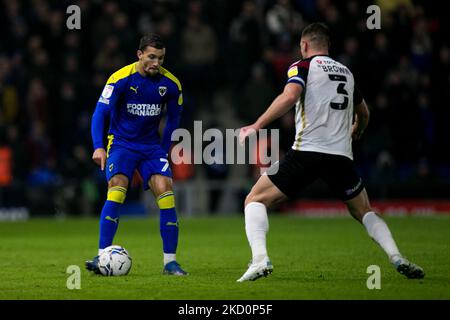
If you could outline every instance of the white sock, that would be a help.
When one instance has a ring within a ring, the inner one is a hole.
[[[176,254],[173,254],[163,253],[164,265],[166,265],[166,264],[176,260]]]
[[[98,249],[98,254],[99,256],[103,253],[104,249]]]
[[[247,236],[252,252],[252,262],[259,262],[263,260],[267,256],[266,241],[266,233],[268,232],[269,226],[267,212],[265,205],[261,203],[257,202],[250,202],[245,208],[245,228]]]
[[[377,242],[386,253],[391,260],[395,256],[401,256],[396,244],[388,227],[384,220],[375,214],[375,212],[370,211],[365,214],[362,220],[363,223],[366,228],[369,235],[373,240]]]

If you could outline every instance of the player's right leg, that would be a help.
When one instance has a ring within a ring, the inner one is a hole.
[[[121,207],[125,200],[128,186],[128,179],[125,175],[117,174],[110,179],[108,183],[108,188],[107,199],[103,207],[100,218],[99,246],[98,255],[92,260],[86,262],[86,267],[89,271],[93,271],[95,273],[99,273],[98,262],[98,258],[105,248],[111,245],[117,230],[119,222],[120,211]]]
[[[266,242],[266,237],[269,227],[267,212],[267,208],[274,204],[282,201],[286,199],[286,195],[279,190],[266,175],[262,175],[254,186],[245,200],[245,227],[246,233],[252,252],[252,260],[247,271],[237,280],[238,282],[253,281],[263,276],[266,276],[274,270],[267,253]]]
[[[404,275],[409,278],[423,278],[425,274],[422,268],[413,263],[409,262],[406,258],[401,255],[397,246],[387,225],[381,217],[371,208],[366,190],[362,189],[360,193],[352,199],[345,201],[350,213],[353,217],[364,225],[370,237],[385,251],[388,256],[390,261],[399,273]]]
[[[118,227],[119,221],[120,210],[125,200],[129,182],[136,167],[139,157],[129,150],[118,145],[114,145],[110,144],[108,149],[106,166],[105,170],[108,183],[108,187],[107,198],[103,207],[100,218],[99,242],[98,251],[98,255],[91,260],[86,261],[86,268],[95,273],[99,273],[98,264],[98,258],[105,248],[111,246]]]
[[[109,179],[108,186],[107,199],[101,213],[100,222],[99,252],[101,255],[103,249],[111,245],[117,230],[119,222],[120,210],[125,200],[128,186],[129,184],[129,180],[124,174],[118,174]]]

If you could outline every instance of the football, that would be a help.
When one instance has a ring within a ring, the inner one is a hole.
[[[102,253],[99,257],[99,268],[102,275],[107,276],[120,276],[127,275],[131,269],[132,263],[132,259],[125,248],[117,245],[113,245],[104,249]]]

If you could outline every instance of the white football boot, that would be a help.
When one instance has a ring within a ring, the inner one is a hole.
[[[265,257],[261,262],[255,263],[252,262],[249,266],[248,270],[244,273],[242,277],[237,280],[237,282],[252,281],[256,280],[262,277],[266,277],[273,272],[273,266],[268,257]]]

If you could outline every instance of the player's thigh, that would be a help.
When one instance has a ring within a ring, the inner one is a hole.
[[[136,168],[139,161],[139,155],[126,148],[116,145],[111,145],[108,149],[105,172],[106,170],[106,178],[108,182],[108,187],[115,186],[121,186],[126,188],[131,180],[133,175],[133,173]]]
[[[362,211],[366,210],[368,203],[368,199],[366,191],[365,191],[363,182],[357,171],[353,161],[345,156],[331,155],[325,155],[324,169],[321,173],[321,177],[330,187],[335,195],[346,204],[352,216],[359,220]]]
[[[312,153],[289,150],[281,161],[276,163],[269,168],[251,192],[248,199],[253,199],[257,198],[267,202],[271,205],[290,198],[294,198],[300,194],[303,189],[317,179],[317,165],[315,157]]]
[[[272,182],[267,175],[262,175],[255,184],[252,188],[250,192],[247,196],[245,200],[245,206],[252,202],[258,202],[263,203],[266,207],[270,207],[270,206],[283,201],[287,199],[287,196],[276,186]]]
[[[173,185],[172,180],[170,177],[161,175],[159,174],[153,174],[148,181],[148,185],[155,197],[157,197],[162,194],[168,191],[172,191],[173,189]]]
[[[164,152],[159,148],[155,148],[151,153],[147,154],[145,158],[141,160],[138,166],[138,170],[144,182],[144,190],[151,188],[153,192],[157,196],[159,191],[165,192],[171,190],[172,190],[172,175],[168,160]]]

